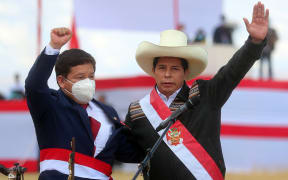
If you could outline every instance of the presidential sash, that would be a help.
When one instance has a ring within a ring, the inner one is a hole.
[[[217,165],[212,158],[201,145],[178,119],[170,128],[163,140],[170,149],[179,159],[193,175],[197,180],[222,180],[224,179],[220,170]],[[145,115],[152,126],[155,130],[161,122],[167,118],[172,114],[171,110],[167,106],[160,97],[154,88],[151,93],[147,95],[139,102],[142,109]],[[162,130],[157,133],[160,135],[162,134],[164,130]]]

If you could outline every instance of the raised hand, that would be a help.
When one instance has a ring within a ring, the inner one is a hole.
[[[269,20],[268,21],[269,15],[269,9],[266,9],[266,12],[263,4],[260,2],[258,2],[258,3],[254,5],[253,12],[252,22],[250,24],[249,21],[248,22],[247,18],[243,18],[247,30],[251,37],[253,42],[258,43],[259,43],[264,40],[268,32],[268,28]]]
[[[55,49],[61,49],[62,45],[63,46],[71,39],[72,33],[70,29],[63,27],[59,28],[55,28],[51,30],[50,37],[51,38],[50,41],[50,46]]]

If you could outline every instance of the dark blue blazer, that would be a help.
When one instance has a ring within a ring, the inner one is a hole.
[[[30,71],[25,82],[25,86],[27,98],[27,102],[34,124],[40,150],[48,148],[61,148],[71,150],[70,142],[73,136],[75,137],[76,143],[76,152],[93,157],[94,147],[94,142],[90,125],[90,122],[86,110],[74,101],[64,94],[62,90],[54,90],[49,88],[47,84],[48,79],[50,76],[56,61],[58,55],[45,55],[43,51],[37,59]],[[95,100],[93,100],[105,113],[109,120],[114,123],[115,128],[104,149],[98,154],[96,158],[109,164],[112,166],[114,159],[124,162],[140,162],[143,158],[143,153],[132,141],[127,139],[121,123],[117,113],[112,107],[105,105]]]

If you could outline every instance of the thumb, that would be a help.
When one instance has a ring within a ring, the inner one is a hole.
[[[248,29],[249,25],[250,25],[248,19],[247,18],[243,18],[244,24],[245,22],[246,29]]]

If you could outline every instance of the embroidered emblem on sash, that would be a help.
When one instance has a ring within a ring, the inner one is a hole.
[[[183,138],[181,133],[181,129],[179,128],[174,127],[170,129],[169,129],[166,136],[167,138],[168,143],[171,145],[177,146],[179,144],[183,142]]]

